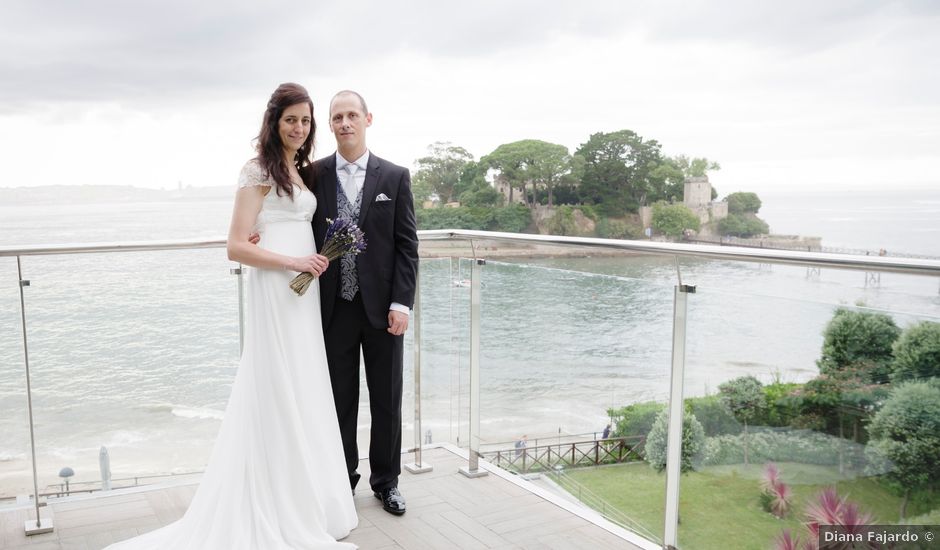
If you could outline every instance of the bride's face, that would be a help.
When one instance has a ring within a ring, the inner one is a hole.
[[[312,116],[308,103],[299,103],[288,107],[283,112],[279,121],[279,136],[285,149],[292,152],[296,152],[303,144],[309,135],[311,127]]]

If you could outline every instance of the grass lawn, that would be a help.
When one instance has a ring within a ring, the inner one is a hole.
[[[763,465],[706,467],[700,471],[685,475],[681,478],[679,543],[681,548],[694,550],[735,549],[759,550],[772,548],[775,537],[785,528],[802,536],[804,531],[801,521],[805,503],[826,486],[835,485],[839,495],[859,504],[863,510],[872,513],[878,523],[898,523],[901,498],[870,478],[849,478],[839,475],[837,468],[791,463],[778,463],[782,479],[793,488],[793,510],[788,518],[781,520],[766,512],[760,507],[758,481],[763,473]],[[658,474],[645,463],[630,463],[592,468],[566,470],[568,475],[660,537],[663,532],[665,492],[665,474]],[[940,494],[921,494],[908,504],[908,516],[925,514],[940,507]]]

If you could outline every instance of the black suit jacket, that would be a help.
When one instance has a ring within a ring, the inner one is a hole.
[[[396,302],[409,307],[413,307],[418,265],[418,244],[413,199],[408,170],[380,158],[370,152],[363,189],[358,225],[364,232],[367,244],[367,249],[356,257],[361,298],[369,321],[376,328],[387,328],[390,303]],[[336,154],[317,161],[303,170],[302,175],[305,183],[314,193],[317,199],[317,206],[312,223],[317,249],[321,250],[328,225],[326,218],[335,219],[337,215],[337,191]],[[335,302],[338,298],[340,261],[335,259],[320,277],[321,307],[324,329],[329,326]],[[382,194],[390,200],[375,201]]]

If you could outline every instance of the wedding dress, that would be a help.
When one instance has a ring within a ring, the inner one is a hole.
[[[296,272],[251,268],[247,284],[248,308],[243,353],[222,424],[206,470],[189,508],[179,521],[138,537],[107,547],[111,550],[352,550],[356,545],[336,542],[356,527],[358,520],[350,489],[331,388],[321,325],[318,284],[312,284],[304,296],[297,296],[288,286]],[[294,197],[278,196],[277,188],[254,160],[243,167],[238,186],[272,185],[256,221],[260,247],[289,256],[305,256],[316,251],[310,224],[317,200],[307,188],[294,188]]]

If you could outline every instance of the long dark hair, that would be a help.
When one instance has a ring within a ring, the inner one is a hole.
[[[317,123],[313,119],[313,104],[305,87],[294,83],[283,83],[272,94],[265,111],[260,132],[256,139],[257,160],[268,175],[276,182],[278,195],[285,194],[293,198],[293,185],[290,179],[289,168],[284,161],[283,146],[279,131],[279,121],[285,109],[293,105],[304,103],[309,104],[311,115],[311,127],[309,135],[295,155],[294,161],[298,170],[310,164]]]

